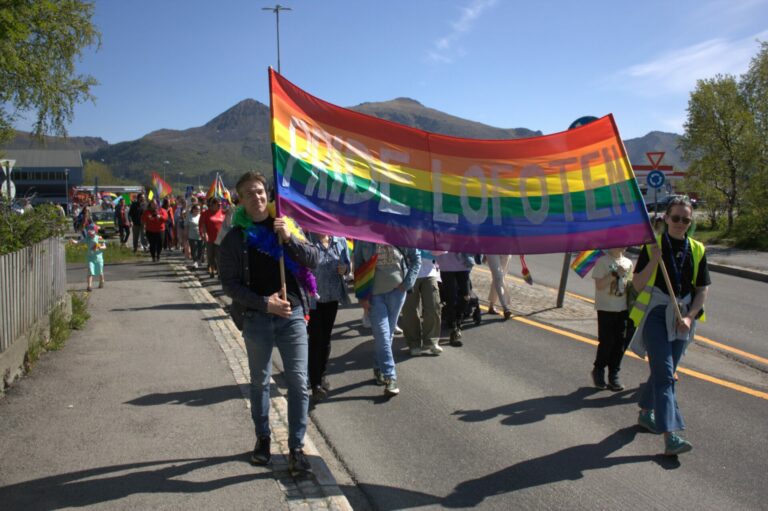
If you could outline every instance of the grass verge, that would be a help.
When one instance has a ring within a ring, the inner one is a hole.
[[[134,254],[132,249],[122,246],[116,242],[107,242],[107,248],[104,252],[104,264],[112,264],[135,260],[141,257],[139,254]],[[87,248],[84,243],[72,244],[67,243],[65,250],[66,263],[83,263],[87,262]]]

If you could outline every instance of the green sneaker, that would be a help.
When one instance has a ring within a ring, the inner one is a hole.
[[[650,432],[656,434],[658,434],[656,427],[654,412],[650,410],[645,411],[641,410],[638,415],[638,425]]]
[[[676,456],[680,454],[686,453],[692,450],[692,444],[676,434],[672,433],[667,438],[665,441],[665,450],[664,454],[668,456]]]
[[[389,396],[394,396],[399,394],[400,390],[397,385],[397,382],[395,378],[385,378],[385,384],[384,393]]]
[[[385,384],[384,378],[383,377],[379,369],[374,368],[373,371],[375,383],[377,386],[381,386]]]

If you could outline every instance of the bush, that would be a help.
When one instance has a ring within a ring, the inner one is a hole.
[[[84,293],[72,292],[71,300],[72,312],[69,327],[74,330],[80,330],[91,316],[87,311],[88,307],[88,295]]]
[[[32,211],[22,214],[12,211],[10,202],[0,197],[0,255],[11,253],[49,238],[63,236],[68,225],[68,220],[54,204],[42,204],[34,207]]]

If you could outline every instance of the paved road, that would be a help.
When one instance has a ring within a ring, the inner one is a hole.
[[[503,322],[496,318],[466,332],[465,348],[446,347],[442,356],[410,358],[399,348],[397,354],[401,395],[388,401],[373,383],[370,362],[373,349],[366,332],[359,330],[359,310],[345,310],[340,314],[330,369],[334,392],[313,413],[314,420],[368,498],[371,509],[391,510],[417,508],[548,509],[763,509],[768,492],[763,482],[768,466],[768,401],[682,375],[680,385],[680,404],[690,427],[687,436],[696,448],[678,461],[660,456],[663,444],[658,436],[645,433],[635,426],[637,385],[647,377],[646,363],[628,358],[623,373],[628,389],[619,393],[590,389],[588,373],[595,352],[592,346],[515,321]]]
[[[765,314],[765,305],[768,301],[768,283],[746,279],[725,274],[712,272],[711,277],[713,282],[706,307],[711,320],[699,325],[697,333],[708,338],[768,359],[768,338],[762,333],[768,331],[768,318]],[[554,288],[559,287],[563,258],[562,254],[526,256],[526,260],[537,284]],[[584,280],[570,270],[567,285],[567,291],[590,299],[594,297],[594,282],[589,274]],[[519,277],[519,261],[514,255],[510,263],[510,274]],[[475,273],[481,273],[484,267],[480,267]],[[636,256],[628,254],[634,261]]]

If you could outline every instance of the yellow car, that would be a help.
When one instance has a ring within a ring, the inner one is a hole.
[[[99,234],[106,238],[112,235],[117,235],[118,231],[118,228],[115,222],[114,213],[113,211],[98,211],[91,214],[93,221],[99,228]]]

